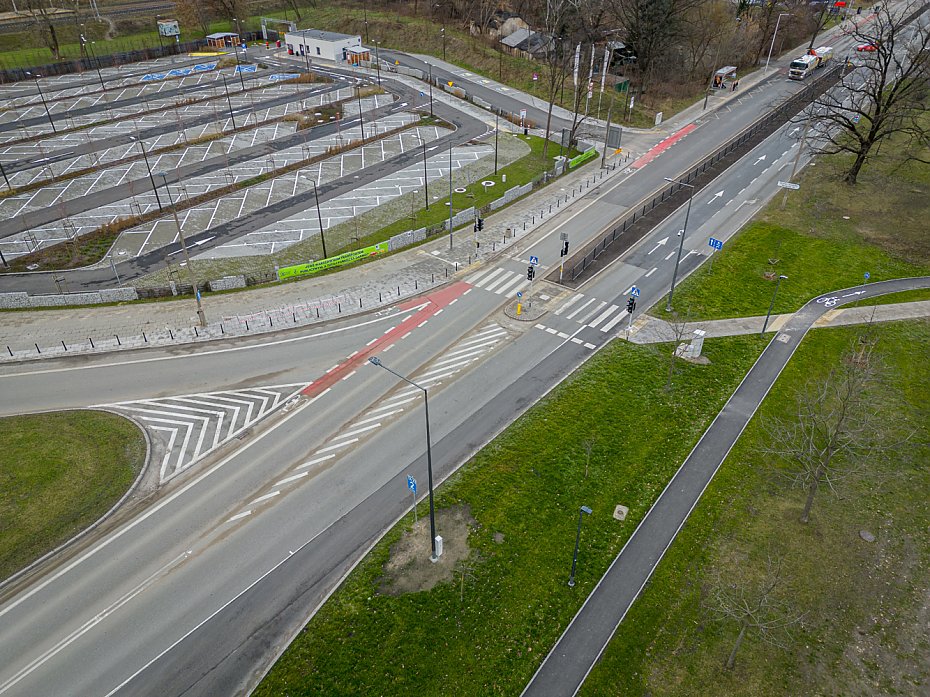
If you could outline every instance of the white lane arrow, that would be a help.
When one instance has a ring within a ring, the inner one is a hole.
[[[668,242],[669,237],[665,237],[657,242],[656,246],[651,250],[646,254],[651,254],[663,246]]]
[[[791,136],[795,135],[800,129],[800,127],[797,127],[793,129],[789,134]]]
[[[193,245],[198,246],[206,243],[215,238],[215,236],[211,236],[211,237],[193,242]]]
[[[867,292],[865,291],[857,291],[852,293],[841,296],[843,298],[847,297],[851,297],[859,295],[864,294]]]
[[[722,197],[724,193],[724,191],[719,191],[707,202],[708,204],[709,205],[715,202],[717,199]]]
[[[766,159],[766,155],[763,155],[759,157],[754,164],[758,164]]]

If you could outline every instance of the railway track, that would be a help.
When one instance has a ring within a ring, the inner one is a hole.
[[[101,15],[111,18],[138,15],[153,15],[160,12],[172,11],[176,5],[172,2],[155,3],[151,2],[128,2],[105,6],[98,6]],[[21,30],[28,27],[34,23],[34,19],[26,17],[0,20],[0,33],[9,33]],[[76,19],[81,20],[86,20],[95,18],[93,12],[83,10],[62,15],[51,18],[54,24],[59,24],[72,22]]]

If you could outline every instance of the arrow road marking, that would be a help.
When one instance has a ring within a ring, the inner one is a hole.
[[[724,192],[723,189],[715,194],[714,195],[707,203],[709,205],[713,203],[719,198],[723,196]]]
[[[656,246],[646,254],[651,254],[660,248],[660,247],[665,245],[668,241],[669,237],[665,237],[657,242]]]
[[[852,293],[841,296],[842,298],[849,297],[857,296],[865,293],[867,291],[855,291],[857,292],[852,292]]]
[[[766,159],[766,155],[763,155],[759,157],[754,164],[758,164]]]

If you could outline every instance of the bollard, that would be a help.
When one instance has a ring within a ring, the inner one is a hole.
[[[447,279],[448,275],[448,269],[449,268],[445,267],[445,276]]]
[[[7,350],[8,350],[10,356],[13,357],[13,353],[9,346],[7,346]]]
[[[435,283],[435,274],[433,273],[431,273],[431,283]]]
[[[552,211],[552,206],[550,203],[549,208],[549,212],[551,215]]]
[[[496,251],[496,242],[492,241],[492,253]]]
[[[174,341],[173,340],[173,332],[170,328],[169,331],[168,329],[169,333],[170,340]]]
[[[379,290],[379,304],[383,303],[382,302],[382,294]]]
[[[117,341],[119,347],[120,345],[121,347],[121,342],[118,336],[119,335],[114,335]]]
[[[221,329],[221,334],[224,335],[225,335],[225,332],[223,324],[221,323],[220,327]]]
[[[66,351],[67,353],[67,347],[64,341],[65,340],[61,340],[62,345],[65,352]]]
[[[317,307],[316,310],[316,318],[318,319],[320,318],[320,314],[319,307]]]
[[[39,348],[37,343],[36,342],[35,346],[37,350],[37,353],[41,353],[41,350]]]
[[[267,318],[269,322],[271,328],[273,328],[273,320],[271,316],[272,315],[267,315]],[[196,326],[195,328],[195,333],[196,331]]]
[[[458,269],[458,267],[457,262],[458,261],[454,262],[454,269],[456,273]]]
[[[359,307],[362,308],[362,300],[360,296],[359,299]]]
[[[249,330],[249,325],[248,320],[245,320],[246,331],[248,332]]]
[[[296,312],[292,312],[292,319],[294,324],[298,323],[297,322],[296,317]]]
[[[416,278],[415,281],[415,290],[418,290],[418,282]]]
[[[535,214],[533,214],[532,218],[532,222],[531,224],[535,225]]]
[[[199,335],[197,326],[194,326],[195,337],[199,339]]]
[[[526,228],[526,223],[527,222],[523,221],[523,229],[525,232]]]
[[[142,335],[145,343],[147,343],[147,339],[146,334],[143,330]]]
[[[337,303],[338,313],[341,314],[341,303]]]
[[[400,288],[398,284],[397,289],[397,294],[399,298],[400,296]]]

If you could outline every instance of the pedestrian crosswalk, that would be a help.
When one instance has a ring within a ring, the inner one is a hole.
[[[571,297],[556,309],[553,314],[576,322],[583,325],[599,329],[603,332],[609,332],[630,315],[626,310],[617,305],[610,304],[593,297],[588,297],[580,293]]]
[[[513,294],[526,288],[530,283],[524,275],[499,267],[493,267],[489,269],[484,269],[465,279],[468,284],[499,295]]]
[[[167,481],[231,439],[236,437],[259,420],[293,398],[306,384],[302,383],[241,390],[196,394],[102,405],[109,409],[132,417],[146,429],[152,442],[153,450],[152,461],[159,463],[159,481]]]

